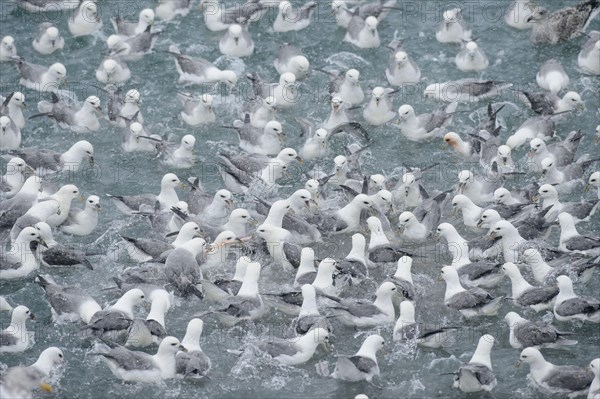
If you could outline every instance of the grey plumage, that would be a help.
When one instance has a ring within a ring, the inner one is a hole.
[[[170,253],[165,262],[165,274],[169,282],[174,285],[181,295],[186,296],[193,294],[203,299],[202,291],[197,287],[201,285],[202,273],[195,257],[192,253],[184,248],[177,248]]]
[[[532,22],[533,24],[530,39],[533,43],[549,43],[553,44],[570,40],[578,36],[585,28],[598,12],[600,8],[600,3],[596,0],[584,0],[573,7],[567,7],[551,13],[544,7],[537,7],[527,19],[526,22]]]
[[[186,377],[195,378],[202,378],[207,374],[211,367],[211,362],[207,355],[202,351],[192,351],[188,352],[178,352],[176,356],[176,372]]]

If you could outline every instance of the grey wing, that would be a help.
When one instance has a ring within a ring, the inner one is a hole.
[[[552,387],[570,390],[571,391],[580,391],[589,387],[594,378],[593,372],[574,366],[555,366],[553,371],[544,380],[545,383]]]
[[[576,6],[562,9],[557,11],[550,16],[550,21],[554,26],[559,36],[559,41],[567,40],[579,34],[584,28],[588,19],[591,15],[594,9],[599,7],[598,6],[597,2],[589,1],[585,1]]]
[[[201,101],[200,99],[188,93],[180,92],[178,92],[177,95],[178,99],[182,102],[183,106],[183,111],[187,114],[191,114]]]
[[[10,260],[7,259],[5,255],[0,259],[0,270],[14,270],[18,269],[22,266],[21,262],[17,262]]]
[[[554,109],[556,100],[556,96],[545,93],[534,93],[522,91],[517,91],[519,98],[535,112],[544,115],[549,115],[554,113]]]
[[[460,84],[459,91],[466,94],[476,97],[484,96],[492,91],[496,86],[496,82],[492,81],[478,81],[471,79],[463,79],[456,82]]]
[[[17,344],[18,340],[18,338],[10,334],[6,333],[4,331],[0,332],[0,347],[5,346],[12,346]]]
[[[165,266],[165,274],[170,282],[175,285],[178,290],[184,295],[194,294],[200,296],[196,287],[202,280],[202,274],[195,258],[190,252],[184,249],[179,248],[172,251],[167,258]]]
[[[341,308],[349,313],[353,316],[358,317],[370,317],[376,315],[381,314],[381,310],[371,303],[364,303],[360,302],[354,303],[349,303],[345,302],[341,305],[345,306]]]
[[[139,239],[123,236],[122,238],[140,250],[154,258],[158,258],[165,252],[169,250],[173,249],[172,245],[169,243],[157,240],[144,238],[137,238]]]
[[[150,332],[152,336],[157,336],[155,337],[163,338],[167,336],[167,333],[164,327],[158,322],[154,320],[145,320],[144,323]]]
[[[138,24],[134,22],[130,22],[122,20],[121,18],[117,16],[114,21],[114,27],[116,31],[116,33],[122,35],[127,36],[131,36],[135,34],[135,30]]]
[[[316,278],[317,272],[309,272],[304,274],[303,274],[297,278],[296,282],[300,285],[308,284],[312,284]]]
[[[57,244],[57,245],[44,251],[42,256],[45,262],[51,265],[68,265],[66,266],[73,265],[82,264],[88,267],[92,266],[86,258],[84,253],[73,248],[68,247],[62,244]]]
[[[600,247],[600,238],[596,237],[592,237],[580,235],[569,239],[564,243],[566,248],[571,251],[584,251],[589,250]]]
[[[13,152],[22,158],[23,158],[28,165],[35,169],[40,168],[47,168],[51,170],[57,170],[57,165],[59,166],[60,162],[60,158],[61,154],[57,152],[49,150],[41,149],[23,149]]]
[[[437,128],[444,126],[447,120],[451,118],[452,115],[445,112],[445,108],[442,108],[431,113],[418,115],[419,124],[426,129],[427,132],[430,132]]]
[[[176,356],[176,365],[177,373],[186,376],[204,376],[211,369],[211,363],[209,357],[201,351],[187,352],[189,353],[182,352],[178,352]]]
[[[347,122],[349,123],[344,123],[337,126],[330,130],[329,134],[326,138],[327,142],[332,137],[338,133],[345,132],[354,136],[358,138],[362,138],[367,141],[371,141],[368,133],[360,123],[356,122]]]
[[[310,331],[313,326],[322,327],[327,325],[326,317],[319,315],[312,315],[310,316],[299,317],[295,329],[298,334],[303,335]]]
[[[353,356],[348,358],[349,361],[360,371],[364,373],[370,373],[374,370],[373,369],[377,367],[377,363],[371,359],[360,356]]]
[[[49,70],[43,66],[30,63],[25,61],[21,59],[17,64],[20,73],[22,78],[29,81],[34,82],[41,82],[42,76]]]
[[[143,53],[148,52],[151,48],[153,42],[158,33],[143,32],[139,34],[132,37],[125,41],[129,44],[132,53]]]
[[[153,194],[142,194],[144,195],[123,196],[109,195],[109,197],[114,198],[123,202],[126,206],[135,211],[139,211],[141,207],[145,205],[147,206],[154,207],[155,203],[157,200],[157,196]]]
[[[77,287],[73,287],[53,285],[45,286],[46,297],[53,309],[59,314],[65,314],[77,312],[81,304],[87,301],[94,300],[91,296],[81,289]]]
[[[183,55],[175,55],[178,62],[182,71],[188,74],[202,76],[205,74],[205,70],[210,67],[214,65],[208,61],[204,59],[198,58],[193,58]]]
[[[270,341],[260,342],[257,346],[259,349],[267,353],[272,357],[275,358],[282,355],[292,356],[296,354],[298,350],[294,344],[295,343],[285,340],[274,339],[276,340]]]
[[[515,336],[520,343],[525,347],[529,347],[556,342],[559,338],[559,334],[554,327],[547,325],[543,326],[539,326],[531,322],[515,325],[514,332]]]
[[[469,280],[473,281],[486,275],[497,273],[499,272],[499,268],[501,265],[494,262],[484,261],[479,261],[466,265],[462,267],[458,270],[459,275],[463,276],[463,275],[467,276]]]
[[[584,219],[589,216],[591,212],[598,204],[600,200],[589,200],[591,201],[579,202],[575,202],[563,204],[562,212],[567,212],[571,214],[575,217],[579,219]]]
[[[102,353],[103,356],[117,364],[119,368],[129,371],[136,370],[151,370],[157,368],[154,363],[152,356],[142,352],[132,351],[118,345],[117,347],[112,349],[107,353]]]
[[[357,40],[362,29],[364,28],[365,24],[365,20],[364,20],[359,16],[354,15],[351,19],[349,23],[347,28],[347,32],[350,37],[355,40]]]
[[[493,299],[490,294],[481,289],[475,288],[464,292],[459,293],[451,297],[446,303],[448,307],[459,310],[473,308],[481,306],[487,303]]]
[[[464,365],[459,368],[459,379],[462,373],[468,373],[474,376],[481,385],[488,385],[492,383],[496,378],[493,372],[486,366],[480,364],[472,363]]]
[[[343,274],[347,274],[353,277],[358,278],[366,277],[368,272],[366,265],[359,261],[351,260],[342,260],[337,263],[336,268]]]
[[[283,244],[283,250],[287,260],[296,270],[300,264],[301,253],[301,249],[299,245],[291,243],[285,242]]]
[[[600,40],[600,36],[599,32],[595,31],[592,31],[588,33],[588,35],[589,39],[585,42],[583,46],[582,45],[581,53],[583,57],[588,57],[594,48],[595,45],[598,40]]]
[[[405,254],[402,252],[397,250],[391,246],[387,245],[382,245],[384,246],[379,246],[374,248],[368,252],[368,259],[373,262],[379,263],[390,262],[396,262]]]
[[[232,156],[223,155],[228,158],[231,163],[239,169],[244,171],[248,173],[254,173],[262,171],[268,163],[269,159],[268,157],[261,154],[250,154],[246,155]]]
[[[557,287],[534,287],[524,292],[518,299],[518,303],[523,306],[533,305],[541,303],[545,303],[550,301],[557,296],[559,291]]]
[[[570,316],[578,314],[591,314],[600,311],[600,301],[596,300],[592,298],[582,298],[578,297],[569,299],[563,302],[559,305],[555,307],[555,311],[558,315],[565,316]]]
[[[317,217],[317,220],[316,220],[320,230],[326,232],[334,232],[341,231],[347,228],[348,226],[346,222],[332,214],[322,214]],[[307,218],[310,224],[314,218]]]
[[[105,310],[95,313],[91,320],[88,327],[95,331],[101,333],[107,331],[117,331],[124,330],[128,329],[132,322],[132,320],[122,313],[118,311]]]

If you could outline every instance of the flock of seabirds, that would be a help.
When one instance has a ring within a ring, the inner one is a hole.
[[[147,133],[140,91],[121,89],[131,77],[130,67],[151,52],[160,32],[153,23],[162,19],[167,30],[171,20],[202,11],[207,29],[223,33],[217,44],[223,56],[250,57],[254,54],[253,25],[269,7],[274,7],[273,33],[310,29],[316,2],[255,1],[229,8],[214,0],[160,0],[155,9],[141,9],[138,21],[112,20],[113,27],[102,26],[99,1],[18,0],[17,5],[29,12],[42,12],[55,5],[74,9],[65,33],[51,23],[42,23],[34,38],[3,36],[0,47],[1,69],[16,68],[26,89],[48,92],[52,100],[39,102],[37,112],[26,112],[26,95],[14,91],[1,100],[1,154],[8,162],[1,181],[0,224],[4,244],[0,268],[1,281],[19,279],[42,287],[54,319],[81,323],[93,346],[89,355],[102,357],[117,379],[149,383],[172,378],[202,378],[210,375],[211,361],[200,345],[204,317],[215,317],[226,328],[245,321],[259,322],[269,307],[286,314],[297,336],[259,341],[255,347],[286,366],[307,363],[322,344],[326,348],[335,341],[334,330],[394,326],[392,336],[368,335],[356,353],[337,356],[334,372],[321,370],[322,375],[349,381],[371,381],[379,375],[378,352],[390,341],[411,341],[422,347],[443,348],[451,345],[461,327],[427,324],[423,308],[427,290],[413,282],[411,265],[420,259],[419,245],[437,240],[447,244],[452,261],[439,269],[446,286],[444,306],[468,319],[493,320],[502,306],[511,309],[504,318],[510,328],[509,337],[482,335],[471,358],[453,373],[453,386],[465,392],[492,391],[498,383],[493,368],[494,341],[508,339],[518,361],[529,365],[529,380],[541,392],[600,398],[600,357],[572,364],[552,364],[544,359],[544,349],[576,346],[577,325],[600,322],[600,300],[576,294],[599,269],[600,237],[588,235],[600,196],[599,152],[600,126],[566,133],[564,126],[586,108],[579,93],[569,90],[570,79],[560,62],[552,58],[540,65],[536,78],[539,91],[512,91],[532,112],[510,136],[502,134],[496,116],[503,107],[487,101],[512,90],[508,83],[470,78],[428,85],[424,95],[449,105],[418,116],[409,104],[394,110],[391,98],[400,86],[421,81],[421,70],[398,39],[388,45],[390,55],[382,85],[365,94],[358,70],[338,71],[319,69],[294,45],[282,42],[274,66],[281,78],[271,83],[249,72],[255,97],[231,126],[239,137],[239,149],[217,154],[224,189],[207,193],[198,177],[182,182],[174,172],[161,176],[159,194],[123,195],[106,194],[119,210],[160,231],[162,239],[123,236],[129,256],[140,264],[126,269],[115,279],[122,296],[105,309],[81,287],[62,285],[45,272],[57,266],[92,265],[86,253],[56,241],[54,237],[84,236],[103,229],[98,223],[101,195],[88,195],[83,209],[72,204],[83,193],[72,183],[48,192],[45,178],[93,165],[94,147],[84,139],[67,148],[22,148],[21,133],[28,134],[27,119],[48,117],[61,127],[79,133],[97,132],[108,122],[123,128],[122,151],[157,153],[166,168],[195,170],[195,134],[186,134],[179,143]],[[360,161],[370,142],[369,126],[388,125],[410,141],[440,141],[461,160],[478,160],[481,168],[460,171],[455,189],[442,192],[426,184],[427,168],[407,167],[396,182],[381,174],[365,174]],[[600,9],[599,0],[586,0],[552,12],[531,0],[517,0],[508,6],[504,20],[511,28],[529,31],[531,42],[541,47],[572,40],[581,41],[581,51],[572,57],[582,75],[600,75],[600,32],[585,29]],[[61,96],[60,87],[70,75],[63,64],[50,61],[73,38],[115,29],[105,42],[108,54],[95,72],[105,98],[91,96],[74,105]],[[321,125],[298,117],[305,143],[301,149],[285,148],[284,128],[276,116],[292,107],[297,82],[307,78],[310,72],[330,75],[331,114]],[[397,16],[396,0],[353,3],[335,0],[326,6],[356,50],[381,47],[377,24]],[[46,381],[55,368],[69,360],[69,351],[50,346],[32,366],[12,365],[0,377],[1,398],[31,397],[37,389],[53,390]],[[480,72],[490,65],[459,9],[445,9],[434,39],[449,46],[461,46],[454,63],[463,72]],[[235,87],[241,77],[170,45],[167,56],[173,58],[180,82],[188,85],[212,83]],[[11,325],[0,333],[0,353],[34,351],[26,328],[35,317],[25,304],[11,306],[9,297],[0,297],[3,319],[10,312]],[[288,198],[278,198],[277,185],[292,166],[331,156],[330,142],[349,136],[346,154],[335,156],[331,173],[309,172]],[[191,127],[230,123],[216,118],[211,95],[180,92],[182,123]],[[190,320],[182,340],[172,336],[167,323],[175,295],[189,298],[179,306],[204,306],[205,312]],[[478,103],[486,113],[467,136],[446,131],[460,103]],[[325,257],[313,248],[339,234],[351,235],[352,247],[347,256],[336,259]],[[511,155],[519,147],[527,148],[534,179],[525,185],[513,184],[523,172]],[[47,65],[32,64],[18,54],[32,40],[34,50],[49,57]],[[280,279],[287,292],[263,292],[264,277]],[[367,281],[377,286],[373,296],[356,298],[357,288]],[[236,208],[235,197],[252,196],[254,207]],[[556,325],[541,320],[545,310],[553,313]],[[557,243],[548,239],[550,229],[561,229]],[[135,310],[149,303],[147,318]],[[362,108],[362,123],[349,111]],[[510,292],[496,287],[509,278]],[[581,197],[581,201],[567,202],[566,195]],[[386,266],[398,269],[386,276]]]

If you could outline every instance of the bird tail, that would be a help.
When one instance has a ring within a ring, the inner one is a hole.
[[[55,284],[54,280],[53,279],[50,275],[44,275],[38,274],[34,281],[44,288],[53,284]]]

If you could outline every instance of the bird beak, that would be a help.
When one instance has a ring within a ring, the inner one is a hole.
[[[181,350],[183,352],[188,352],[187,348],[186,348],[182,345],[179,346],[179,350]]]
[[[78,197],[79,201],[81,202],[85,202],[85,198],[84,196],[80,194]]]
[[[546,176],[547,172],[547,171],[545,168],[543,171],[542,169],[541,176],[542,178]]]
[[[102,209],[101,208],[101,205],[99,204],[95,204],[95,208],[98,210]]]
[[[239,45],[239,38],[235,37],[237,38],[234,38],[234,39],[236,46]]]
[[[493,231],[489,233],[486,237],[490,240],[494,240],[496,237],[496,233]]]
[[[227,206],[232,207],[234,206],[234,204],[233,200],[229,199],[227,199],[226,201],[225,199],[225,204],[226,202]]]
[[[463,193],[466,186],[466,183],[461,183],[463,182],[459,183],[458,188],[459,186],[459,193]]]
[[[298,156],[295,158],[299,163],[304,164],[304,160],[299,156]]]
[[[515,368],[519,368],[521,365],[521,360],[518,360],[515,364]]]
[[[254,218],[250,218],[248,221],[248,222],[250,225],[255,227],[258,226],[259,221]]]
[[[96,107],[95,109],[95,113],[96,112],[98,116],[104,116],[103,112],[101,107]]]
[[[481,219],[479,219],[476,225],[476,227],[481,228],[484,223],[485,222]]]
[[[187,187],[188,186],[184,183],[182,182],[178,182],[180,183],[178,184],[181,189],[186,189]]]
[[[40,244],[41,245],[47,248],[48,248],[48,246],[46,242],[44,241],[46,240],[40,239],[38,241]]]
[[[89,164],[93,166],[95,161],[93,156],[90,156],[89,160]]]
[[[39,386],[40,389],[45,392],[49,393],[53,392],[53,390],[52,386],[46,383],[41,383]]]
[[[591,184],[587,183],[583,190],[586,193],[590,190]]]
[[[21,106],[23,109],[28,110],[28,107],[26,103],[24,101]]]
[[[309,209],[310,209],[311,205],[311,201],[307,200],[308,201],[304,201],[305,207]]]
[[[30,166],[29,165],[25,165],[25,170],[30,172],[35,173],[35,169],[34,169]]]
[[[35,320],[35,316],[33,312],[31,312],[30,315],[30,317],[28,317],[32,320]]]
[[[532,198],[532,202],[536,203],[539,202],[540,198],[540,195],[538,194],[534,195]]]
[[[438,275],[438,281],[443,281],[443,277],[441,273]]]

